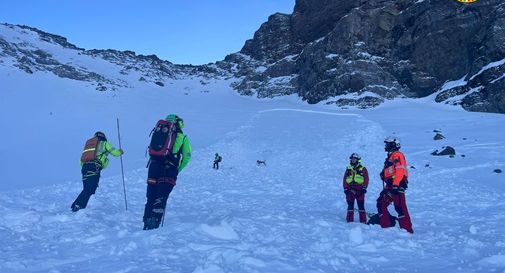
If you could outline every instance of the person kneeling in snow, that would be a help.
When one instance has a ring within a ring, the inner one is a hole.
[[[380,174],[382,180],[386,184],[377,201],[377,207],[379,215],[379,221],[382,228],[393,227],[394,223],[387,208],[392,202],[398,215],[398,220],[400,227],[410,233],[413,233],[412,225],[406,203],[405,192],[408,186],[408,170],[404,154],[398,150],[401,146],[399,140],[394,137],[389,137],[384,141],[385,145],[385,150],[388,154],[384,164],[384,168]]]
[[[346,199],[348,206],[347,214],[346,218],[347,222],[354,222],[354,203],[356,199],[359,211],[359,218],[361,223],[366,223],[367,218],[365,209],[364,205],[365,199],[365,195],[367,191],[369,180],[367,169],[362,165],[361,157],[358,154],[354,153],[350,156],[350,164],[347,168],[344,175],[343,180],[343,186]]]
[[[168,197],[176,183],[178,174],[183,170],[190,160],[192,151],[188,137],[183,133],[182,129],[184,125],[183,119],[174,114],[169,114],[165,120],[160,120],[152,132],[152,138],[149,147],[149,153],[150,157],[149,164],[146,195],[147,199],[143,218],[144,226],[144,230],[154,229],[158,228],[164,215]]]

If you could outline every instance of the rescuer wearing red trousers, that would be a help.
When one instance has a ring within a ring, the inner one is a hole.
[[[388,154],[382,171],[380,175],[385,184],[384,188],[377,200],[377,207],[379,214],[381,228],[385,228],[393,226],[387,207],[392,203],[398,215],[398,220],[400,227],[410,233],[413,233],[412,225],[406,203],[405,192],[408,186],[408,170],[404,154],[398,150],[401,146],[399,140],[394,137],[389,137],[384,140],[385,146],[385,150]]]
[[[348,207],[346,218],[347,222],[354,222],[354,207],[355,199],[358,206],[359,214],[359,219],[361,223],[366,223],[367,219],[366,213],[364,205],[365,201],[365,195],[367,191],[369,180],[367,169],[362,165],[361,157],[358,154],[354,153],[350,156],[350,165],[346,169],[343,179],[343,187]]]

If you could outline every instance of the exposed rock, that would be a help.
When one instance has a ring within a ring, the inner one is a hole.
[[[130,74],[132,72],[141,72],[144,78],[171,78],[175,79],[175,75],[179,72],[176,66],[169,62],[161,60],[155,55],[136,55],[136,53],[132,51],[121,51],[108,49],[106,50],[88,50],[82,53],[84,54],[101,58],[110,62],[124,67],[120,73],[126,75]]]
[[[270,16],[267,22],[261,25],[258,31],[254,34],[254,38],[246,41],[244,46],[241,51],[241,53],[248,55],[257,60],[263,61],[268,63],[272,63],[300,50],[292,47],[293,34],[291,24],[291,16],[285,14],[277,13]]]
[[[99,83],[97,87],[96,86],[95,90],[103,92],[107,90],[107,87]]]
[[[24,56],[20,58],[17,64],[14,65],[19,68],[29,74],[33,74],[33,72],[31,68],[34,64],[28,57]]]
[[[50,70],[52,71],[52,72],[60,77],[65,78],[76,80],[85,81],[100,81],[105,79],[100,75],[96,73],[92,72],[79,70],[74,67],[75,66],[65,65],[59,65]]]
[[[159,81],[156,81],[155,84],[162,87],[164,86],[164,83]]]
[[[24,25],[21,25],[20,28],[25,29],[36,32],[38,35],[39,33],[39,38],[44,41],[55,44],[58,44],[65,48],[73,49],[78,50],[83,50],[82,48],[78,48],[73,44],[69,43],[66,38],[58,35],[48,33],[40,30],[36,28]]]
[[[432,155],[439,156],[443,156],[447,155],[450,156],[454,156],[456,153],[455,149],[453,147],[449,146],[445,146],[441,148],[439,152],[439,150],[437,150],[431,153]]]
[[[137,55],[134,51],[101,50],[85,50],[77,47],[67,42],[66,38],[56,35],[47,33],[31,27],[0,24],[0,28],[7,28],[18,33],[20,38],[11,39],[4,37],[0,37],[0,65],[7,59],[15,66],[27,73],[44,72],[52,73],[59,77],[80,81],[86,81],[98,85],[97,90],[102,91],[109,90],[113,91],[120,87],[131,87],[127,77],[115,76],[111,74],[103,74],[102,70],[96,70],[94,66],[87,67],[77,61],[73,61],[75,57],[65,58],[58,56],[52,56],[48,48],[61,46],[66,55],[86,55],[93,58],[100,59],[112,65],[118,67],[120,75],[128,76],[133,73],[139,75],[139,80],[154,83],[158,82],[162,83],[168,79],[175,79],[179,77],[200,76],[207,78],[229,77],[232,75],[214,65],[201,66],[181,65],[176,65],[160,59],[155,55]],[[26,39],[21,38],[26,35]],[[51,46],[47,47],[48,42]]]
[[[56,60],[52,58],[51,54],[48,53],[39,49],[40,50],[37,50],[33,51],[35,62],[39,64],[46,65],[59,65],[60,63]]]
[[[382,98],[367,96],[361,98],[357,99],[350,99],[344,98],[333,101],[328,102],[325,104],[334,104],[342,108],[346,108],[348,106],[354,106],[363,109],[369,108],[377,106],[384,101],[383,100]]]
[[[440,91],[436,98],[438,102],[458,104],[471,111],[488,111],[505,113],[505,97],[500,93],[505,87],[505,66],[495,63],[505,59],[505,4],[499,0],[480,1],[471,5],[464,5],[454,1],[360,0],[322,1],[297,0],[293,15],[274,14],[261,26],[252,39],[246,42],[240,53],[249,57],[246,76],[233,86],[242,94],[267,96],[284,95],[278,90],[293,91],[310,103],[316,103],[333,97],[337,98],[345,94],[371,92],[384,99],[399,97],[420,97],[429,95],[438,90],[446,82],[465,77],[468,84]],[[268,94],[268,83],[272,77],[290,77],[297,80],[284,82],[284,87],[277,85],[274,91]],[[342,98],[341,102],[355,105],[356,101]],[[296,56],[295,60],[281,61],[289,56]],[[243,66],[239,60],[234,67]],[[238,69],[243,76],[244,70]],[[494,61],[494,66],[489,68]]]
[[[497,173],[502,173],[502,170],[500,169],[495,169],[494,172]]]
[[[252,39],[246,41],[240,52],[230,54],[222,61],[201,66],[187,65],[176,65],[152,55],[137,55],[134,51],[102,50],[84,50],[68,42],[66,38],[26,26],[0,25],[23,33],[33,32],[40,41],[62,47],[77,54],[99,58],[119,67],[119,76],[111,76],[61,59],[33,46],[33,40],[7,42],[9,37],[0,37],[0,57],[14,59],[14,65],[27,73],[49,72],[63,78],[100,83],[112,90],[121,87],[131,87],[123,76],[133,75],[140,80],[156,84],[172,79],[192,77],[235,79],[232,85],[240,94],[268,97],[296,94],[309,103],[325,102],[340,107],[352,106],[362,108],[374,107],[387,100],[399,97],[421,97],[436,93],[436,102],[459,105],[468,110],[505,113],[505,17],[505,3],[501,0],[482,0],[470,5],[466,5],[453,1],[426,0],[422,1],[406,0],[297,0],[292,14],[273,13],[259,28]]]
[[[0,36],[0,56],[12,56],[16,54],[16,49],[10,44]]]

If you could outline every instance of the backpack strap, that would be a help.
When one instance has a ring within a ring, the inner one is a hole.
[[[96,155],[96,159],[98,166],[99,164],[101,168],[102,167],[101,164],[101,160],[100,160],[102,156],[106,155],[107,153],[111,153],[110,152],[107,148],[105,144],[107,142],[105,141],[101,140],[98,142],[98,146],[100,146],[102,142],[106,142],[103,145],[104,151],[101,153]]]
[[[157,127],[154,127],[151,131],[149,135],[150,138],[154,132],[155,131]]]

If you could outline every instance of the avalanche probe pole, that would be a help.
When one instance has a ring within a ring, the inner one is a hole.
[[[125,207],[127,211],[127,204],[126,193],[125,186],[124,171],[123,166],[122,153],[120,156],[121,167],[122,175],[123,189],[124,191]],[[117,127],[118,133],[119,147],[122,151],[121,144],[120,132],[119,125],[119,118],[117,118]]]

